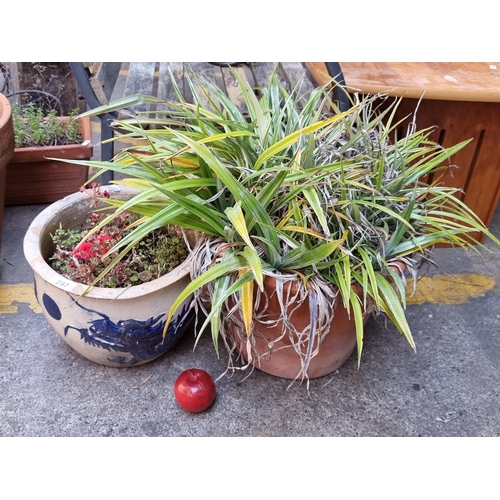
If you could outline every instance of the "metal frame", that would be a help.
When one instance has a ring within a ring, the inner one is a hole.
[[[348,97],[344,76],[339,63],[337,62],[325,62],[328,71],[330,76],[339,84],[333,89],[336,100],[338,101],[339,108],[341,112],[348,110],[351,106],[350,101]]]
[[[70,62],[69,64],[72,71],[79,86],[80,90],[88,105],[92,110],[102,105],[98,99],[90,83],[88,71],[82,62]],[[104,142],[113,138],[113,129],[110,124],[119,117],[117,112],[98,115],[98,117],[101,121],[101,161],[111,161],[114,155],[114,141]],[[108,171],[101,174],[101,184],[107,184],[113,177],[113,172]]]

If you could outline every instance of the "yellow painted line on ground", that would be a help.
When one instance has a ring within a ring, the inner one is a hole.
[[[419,278],[416,292],[412,297],[413,283],[410,279],[407,288],[407,305],[414,305],[426,303],[445,304],[459,304],[466,303],[469,299],[484,296],[487,292],[498,288],[496,280],[489,276],[476,274],[456,274],[452,275],[439,275]],[[0,284],[0,314],[18,313],[18,307],[15,303],[27,303],[35,313],[43,312],[35,299],[33,283],[25,284]]]
[[[0,284],[0,314],[18,313],[18,306],[14,303],[27,303],[32,311],[36,313],[41,313],[42,311],[35,297],[33,284]]]
[[[489,276],[477,274],[454,274],[452,275],[439,275],[420,278],[417,283],[417,290],[413,296],[410,295],[413,291],[413,281],[408,283],[407,292],[407,304],[421,304],[425,303],[446,304],[459,304],[466,303],[471,298],[477,298],[485,295],[487,291],[497,288],[496,280]]]

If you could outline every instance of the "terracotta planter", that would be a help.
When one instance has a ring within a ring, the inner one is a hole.
[[[0,249],[1,247],[3,221],[3,216],[5,200],[6,180],[6,168],[8,163],[11,159],[14,152],[15,143],[14,142],[14,135],[11,109],[10,102],[3,94],[0,94]]]
[[[237,326],[241,321],[237,314],[237,321],[229,323],[229,335],[235,341],[237,350],[248,363],[248,343],[250,341],[252,357],[251,364],[263,372],[279,377],[289,379],[301,378],[302,362],[308,350],[309,342],[305,339],[300,348],[301,356],[297,353],[288,333],[281,340],[277,340],[282,334],[283,321],[281,320],[280,305],[275,293],[276,279],[271,277],[265,277],[264,284],[269,301],[259,306],[256,311],[258,317],[265,310],[265,322],[255,322],[251,340],[242,328]],[[321,377],[333,372],[345,363],[351,355],[356,345],[356,336],[354,316],[349,317],[340,297],[337,301],[334,317],[329,330],[321,342],[317,354],[311,359],[307,372],[307,377],[311,379]],[[303,331],[310,323],[310,311],[309,304],[307,300],[292,313],[290,319],[297,331]],[[284,291],[292,287],[292,296],[296,289],[296,283],[288,281],[284,283]],[[297,345],[298,337],[293,335],[293,343]],[[317,339],[312,347],[313,351],[318,347]]]
[[[52,158],[75,159],[88,160],[92,157],[93,149],[90,117],[81,118],[83,140],[81,144],[22,148],[15,148],[13,157],[7,166],[6,183],[6,194],[5,205],[17,205],[51,203],[78,191],[88,178],[88,168],[80,165],[74,165],[47,159]]]
[[[94,208],[90,207],[90,196],[85,192],[71,195],[50,205],[34,219],[25,236],[24,243],[25,257],[34,271],[36,296],[47,320],[62,339],[76,351],[91,361],[104,365],[117,367],[139,365],[152,360],[165,353],[176,344],[191,324],[192,317],[188,301],[184,302],[169,326],[165,340],[162,338],[166,315],[172,303],[190,281],[188,260],[163,277],[142,285],[114,289],[94,287],[84,297],[78,298],[86,290],[87,286],[65,279],[46,263],[54,249],[50,234],[61,224],[67,228],[80,228]],[[118,191],[113,191],[114,186],[103,187],[109,190],[113,198],[128,199],[137,191],[122,188]]]

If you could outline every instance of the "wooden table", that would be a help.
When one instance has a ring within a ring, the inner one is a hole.
[[[398,110],[398,119],[413,114],[418,105],[416,122],[419,129],[435,126],[431,138],[446,148],[470,138],[475,139],[451,159],[460,168],[447,168],[441,180],[446,185],[463,189],[462,199],[488,227],[494,214],[500,195],[500,63],[493,62],[467,63],[426,63],[340,62],[348,91],[372,95],[381,92],[404,98]],[[324,63],[307,63],[319,84],[328,78]]]

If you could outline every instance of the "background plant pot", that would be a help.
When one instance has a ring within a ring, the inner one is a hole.
[[[249,360],[247,342],[252,342],[252,364],[261,371],[279,377],[289,379],[301,378],[302,363],[310,342],[304,341],[300,347],[301,356],[297,353],[288,334],[278,341],[282,331],[283,322],[281,318],[280,305],[275,292],[276,284],[276,278],[265,276],[264,285],[269,301],[265,304],[261,304],[256,311],[257,315],[261,314],[265,308],[265,323],[258,321],[254,323],[254,328],[251,341],[244,330],[238,326],[240,319],[237,314],[237,321],[229,323],[229,335],[235,341],[237,349],[246,361]],[[349,317],[339,295],[335,309],[334,317],[329,330],[320,344],[318,354],[311,359],[307,372],[308,378],[316,378],[324,376],[334,371],[346,362],[352,353],[356,344],[356,334],[354,316]],[[303,331],[310,323],[310,311],[308,299],[303,304],[292,313],[290,319],[298,331]],[[288,287],[294,287],[291,294],[295,293],[296,282],[285,281],[284,286],[285,294]],[[293,336],[294,343],[297,344],[298,338]],[[315,342],[313,349],[318,346]],[[365,321],[369,317],[365,314]]]
[[[15,148],[13,157],[7,166],[5,206],[46,203],[52,203],[70,194],[77,192],[82,185],[88,180],[88,168],[80,165],[74,165],[47,159],[51,158],[74,159],[88,160],[92,157],[93,151],[91,124],[89,117],[80,119],[83,140],[81,144],[22,148]],[[60,117],[64,120],[68,117]]]
[[[1,247],[3,221],[3,216],[5,200],[6,182],[6,168],[13,155],[15,146],[12,116],[10,102],[4,95],[0,93],[0,249]]]
[[[192,315],[189,306],[190,299],[183,303],[169,326],[164,342],[162,334],[167,312],[179,293],[190,281],[188,260],[163,277],[141,285],[115,289],[94,287],[83,297],[77,298],[88,288],[84,285],[68,280],[60,275],[47,264],[47,259],[52,255],[54,248],[50,234],[61,224],[66,228],[80,228],[95,208],[91,207],[88,192],[76,193],[54,203],[45,209],[34,219],[25,236],[24,243],[24,254],[35,274],[35,293],[45,316],[50,324],[63,340],[84,357],[99,364],[118,367],[138,365],[153,360],[173,347],[192,323]],[[113,198],[128,199],[137,191],[129,189],[105,186]]]

